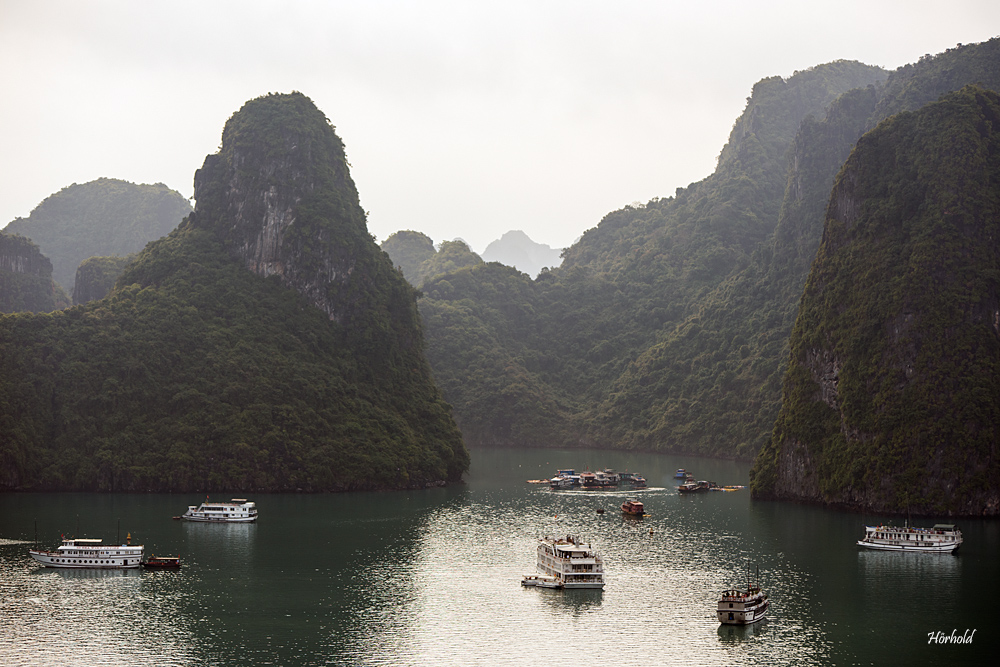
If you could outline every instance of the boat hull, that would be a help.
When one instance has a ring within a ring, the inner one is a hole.
[[[186,521],[196,522],[217,523],[252,523],[258,518],[255,516],[247,518],[240,517],[236,518],[219,518],[185,514],[180,517]]]
[[[769,601],[765,600],[762,604],[750,609],[738,610],[718,610],[718,618],[719,622],[725,625],[750,625],[756,623],[765,619],[769,605]]]
[[[938,553],[950,553],[955,551],[960,545],[960,543],[946,543],[934,545],[920,545],[914,544],[906,545],[886,544],[862,540],[857,542],[858,546],[873,550],[907,552]]]
[[[140,567],[141,553],[121,556],[67,556],[63,554],[52,552],[29,550],[29,555],[37,562],[46,567],[65,569],[136,569]]]

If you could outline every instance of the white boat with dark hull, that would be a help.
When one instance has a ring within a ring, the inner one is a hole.
[[[603,559],[593,551],[590,545],[584,545],[578,537],[566,536],[566,538],[558,538],[546,537],[538,540],[536,568],[540,575],[527,575],[522,580],[522,585],[550,588],[569,589],[604,589],[604,576]]]
[[[140,567],[143,554],[143,545],[104,545],[100,539],[71,538],[62,540],[62,545],[55,551],[30,549],[29,554],[34,560],[46,567],[74,569],[134,569]]]
[[[735,588],[724,591],[719,601],[717,613],[719,622],[728,625],[749,625],[762,620],[766,617],[769,604],[767,595],[762,592],[758,586],[752,586],[745,590]]]
[[[746,589],[733,588],[723,591],[718,603],[717,614],[719,622],[726,625],[749,625],[765,619],[769,605],[768,596],[760,589],[759,582],[755,585],[751,585],[748,570],[747,585]]]
[[[205,502],[198,506],[189,506],[187,510],[180,518],[193,522],[243,523],[252,522],[257,519],[257,510],[254,502],[250,502],[245,499],[232,499],[232,502]]]
[[[870,549],[890,551],[947,553],[955,551],[963,542],[961,531],[953,524],[937,524],[932,528],[924,528],[884,526],[866,526],[865,538],[857,542],[857,545]]]

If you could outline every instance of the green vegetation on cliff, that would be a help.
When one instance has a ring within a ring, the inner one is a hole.
[[[716,309],[725,319],[721,343],[703,335],[707,301],[727,280],[745,270],[773,237],[786,187],[787,153],[804,118],[822,118],[826,108],[844,92],[883,80],[884,71],[858,63],[840,61],[797,73],[786,80],[776,76],[757,84],[721,155],[714,175],[677,191],[675,196],[613,211],[564,253],[562,265],[515,289],[511,273],[481,267],[425,281],[421,309],[426,321],[429,359],[467,439],[473,443],[569,446],[588,445],[683,451],[751,457],[772,425],[778,399],[771,399],[771,413],[758,417],[750,435],[740,422],[746,409],[738,392],[741,372],[725,362],[732,354],[777,387],[781,335],[767,336],[771,358],[753,359],[744,352],[759,342],[756,333],[730,317],[722,296],[716,296]],[[464,337],[467,349],[482,348],[488,340],[496,341],[489,372],[470,372],[466,357],[456,353]],[[754,317],[760,326],[771,322],[771,312]],[[734,442],[749,443],[737,452]],[[504,400],[487,400],[493,392]],[[660,355],[670,345],[669,359]]]
[[[514,285],[513,274],[479,267],[426,281],[420,306],[426,322],[429,358],[469,443],[550,446],[584,445],[676,451],[752,459],[771,434],[781,403],[781,383],[788,364],[790,336],[809,269],[818,248],[833,180],[858,138],[888,114],[935,100],[943,93],[973,82],[1000,91],[1000,39],[922,59],[891,74],[858,63],[838,62],[757,84],[712,176],[677,191],[675,196],[613,211],[567,251],[562,267],[541,273],[536,281]],[[481,370],[460,349],[489,349]]]
[[[0,487],[44,489],[189,491],[199,489],[311,491],[416,487],[460,478],[470,460],[448,406],[441,398],[425,359],[415,293],[369,236],[340,141],[327,120],[304,95],[265,95],[248,103],[228,121],[219,155],[209,156],[196,178],[197,210],[165,238],[149,244],[126,269],[108,297],[48,315],[19,314],[0,319]]]
[[[393,234],[382,243],[381,247],[390,257],[395,265],[401,269],[408,282],[419,288],[427,279],[463,268],[482,264],[483,260],[462,240],[444,241],[436,249],[431,238],[421,233],[412,231],[401,231]]]
[[[88,183],[71,185],[45,199],[25,218],[16,218],[5,227],[4,232],[20,234],[33,240],[52,263],[53,279],[69,292],[73,291],[76,269],[82,261],[92,256],[126,255],[141,250],[149,241],[167,235],[191,210],[189,203],[182,195],[162,184],[135,184],[112,178],[100,178]]]
[[[104,257],[91,257],[83,261],[77,269],[73,298],[74,304],[80,304],[107,296],[126,267],[134,260],[136,255],[134,254],[123,257],[118,256]]]
[[[754,496],[830,502],[883,511],[947,514],[1000,514],[1000,240],[1000,94],[970,86],[920,110],[891,117],[861,139],[838,176],[829,201],[823,239],[805,289],[791,341],[791,363],[784,381],[782,405],[772,437],[758,457],[751,475]]]

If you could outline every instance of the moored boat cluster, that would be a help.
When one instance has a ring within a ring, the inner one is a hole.
[[[581,488],[585,490],[613,489],[625,484],[635,489],[647,487],[646,479],[637,473],[617,472],[609,468],[594,472],[586,471],[578,473],[573,469],[563,469],[557,470],[556,475],[547,481],[551,489],[562,489]]]

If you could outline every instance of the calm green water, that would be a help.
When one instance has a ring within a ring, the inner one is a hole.
[[[993,611],[1000,590],[1000,521],[960,521],[966,541],[958,555],[875,553],[856,549],[864,524],[886,519],[785,504],[751,502],[747,491],[680,497],[674,489],[673,470],[680,466],[721,484],[747,484],[747,465],[694,458],[608,452],[476,451],[466,485],[411,493],[253,496],[261,516],[256,525],[203,525],[170,520],[201,497],[158,495],[0,494],[0,664],[5,665],[423,665],[536,665],[553,661],[650,665],[930,664],[988,664],[999,649]],[[36,568],[26,553],[37,523],[39,542],[55,547],[62,533],[113,540],[128,533],[150,553],[182,556],[181,572],[64,571]],[[534,571],[535,538],[544,534],[579,534],[605,556],[608,583],[604,591],[556,591],[521,588],[520,576]],[[773,600],[768,621],[750,629],[719,628],[714,611],[718,591],[742,580],[748,562],[759,564],[761,583]],[[641,492],[550,491],[525,480],[550,476],[557,467],[639,470],[651,487]],[[976,631],[970,644],[928,644],[928,632]],[[617,509],[624,497],[641,497],[649,516],[626,520]]]

